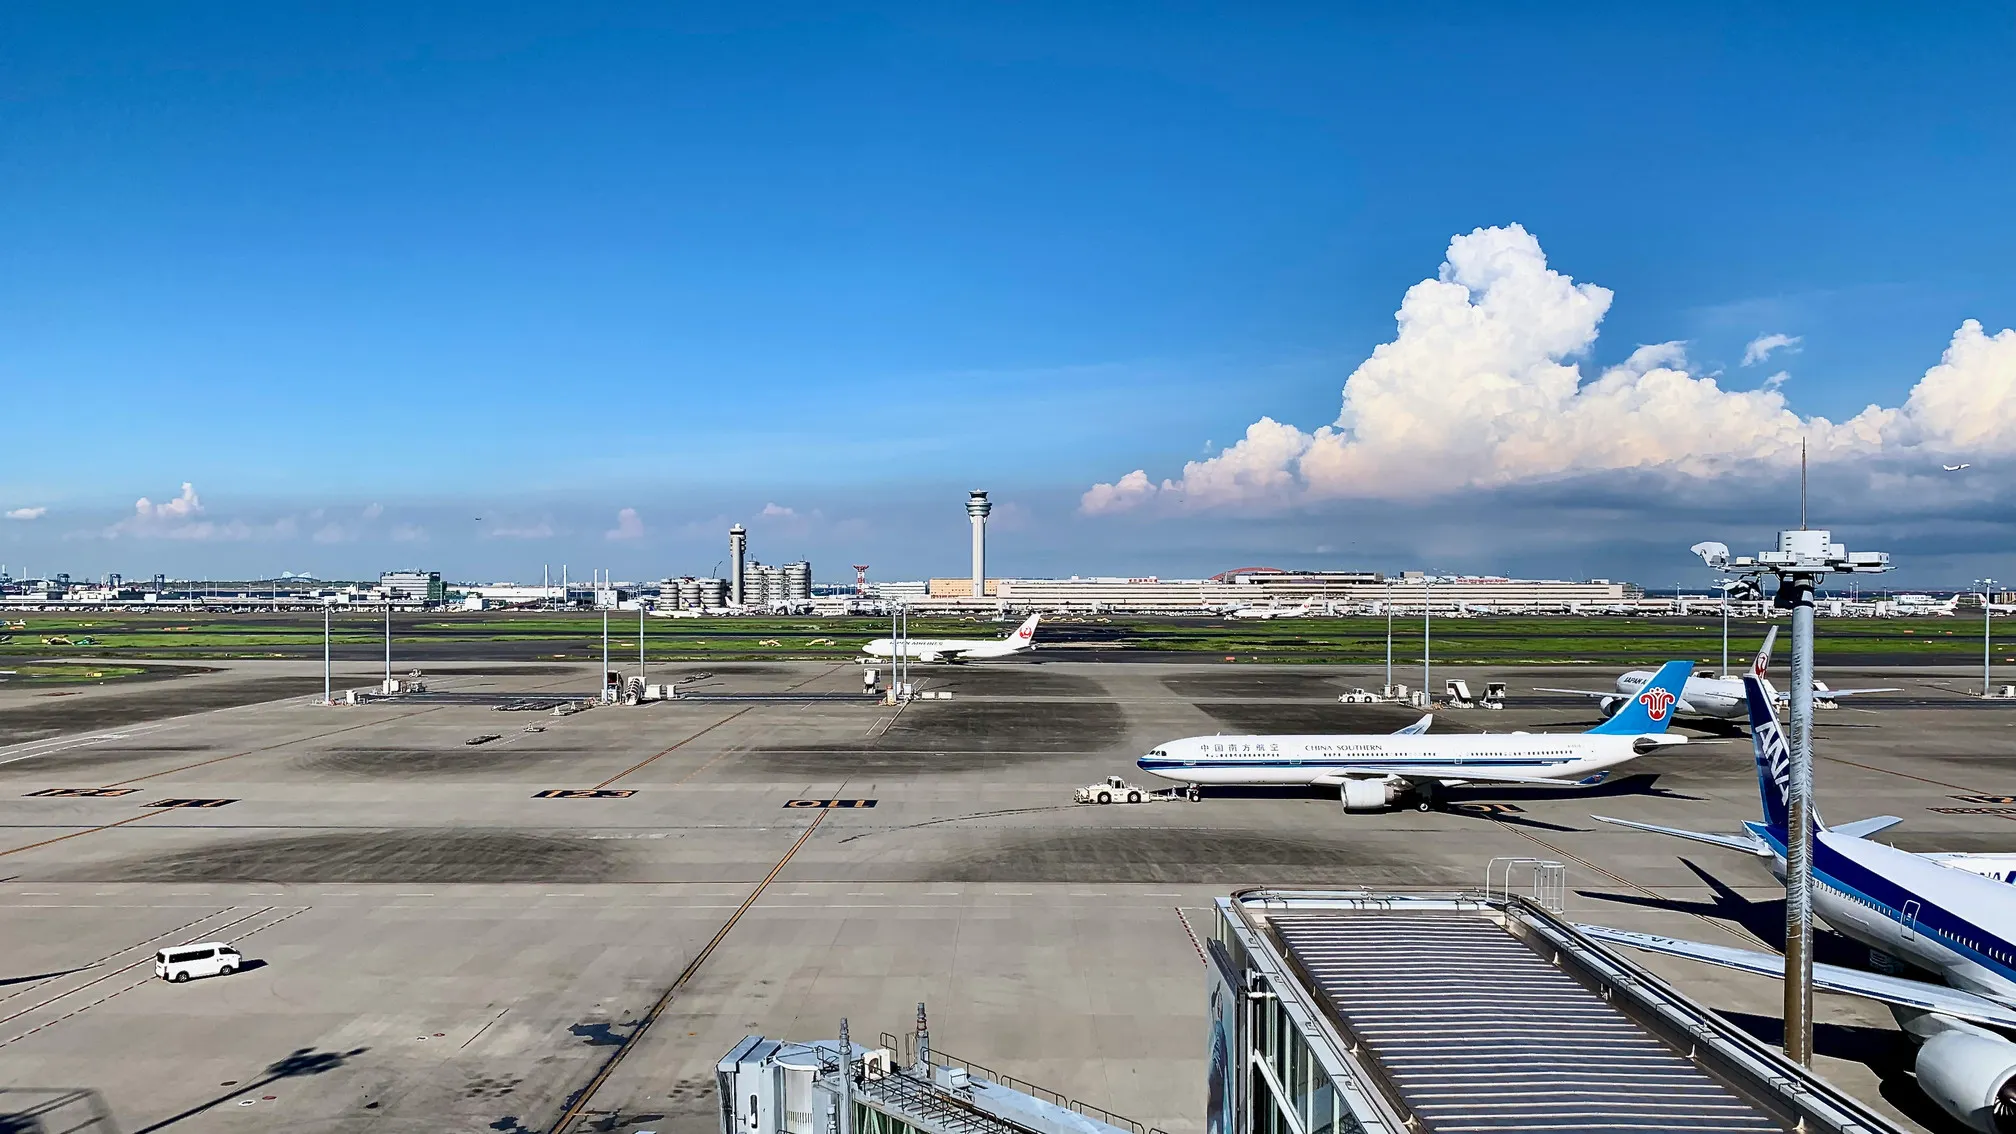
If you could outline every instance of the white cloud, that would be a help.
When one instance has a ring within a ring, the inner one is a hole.
[[[372,503],[362,510],[361,514],[361,518],[366,521],[372,521],[382,516],[384,510],[381,504],[376,503]]]
[[[23,506],[6,512],[5,517],[10,520],[21,521],[30,521],[38,519],[45,515],[48,511],[47,507],[37,506],[31,507]]]
[[[793,508],[779,505],[773,502],[765,505],[760,514],[765,517],[776,518],[796,518],[798,514]]]
[[[1803,337],[1777,333],[1760,336],[1746,345],[1741,365],[1748,367],[1760,363],[1768,359],[1772,353],[1782,349],[1789,353],[1798,353],[1803,343]]]
[[[1080,509],[1091,514],[1119,512],[1152,503],[1176,508],[1279,507],[1329,498],[1419,498],[1470,488],[1492,488],[1590,473],[1640,470],[1709,478],[1751,466],[1796,463],[1802,437],[1810,439],[1816,460],[1916,449],[1932,453],[2016,450],[2016,329],[1990,336],[1972,319],[1958,329],[1940,365],[1927,372],[1900,409],[1871,406],[1845,423],[1801,417],[1789,408],[1775,378],[1756,391],[1725,391],[1713,376],[1689,373],[1682,343],[1640,346],[1625,362],[1586,378],[1576,360],[1590,349],[1612,298],[1610,291],[1549,269],[1538,241],[1517,224],[1455,237],[1437,277],[1412,286],[1402,301],[1394,340],[1380,345],[1346,380],[1338,419],[1311,432],[1262,416],[1238,443],[1156,484],[1143,469],[1087,490]]]
[[[191,483],[183,482],[178,497],[156,504],[145,496],[137,500],[132,515],[106,528],[102,534],[106,537],[160,538],[195,541],[230,541],[250,539],[255,533],[251,526],[239,520],[217,521],[202,519],[205,509]]]
[[[644,535],[644,526],[635,509],[625,507],[618,512],[616,527],[605,532],[605,539],[621,541],[640,540]]]
[[[490,536],[497,538],[526,539],[539,539],[550,538],[554,533],[549,521],[541,520],[535,524],[527,525],[504,526],[491,529]]]

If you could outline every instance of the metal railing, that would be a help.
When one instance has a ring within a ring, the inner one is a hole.
[[[1565,909],[1565,864],[1555,860],[1530,857],[1502,856],[1490,860],[1487,864],[1485,895],[1487,900],[1507,902],[1516,897],[1520,897],[1551,912],[1560,913]],[[1528,868],[1527,885],[1523,894],[1514,890],[1514,878],[1521,866]]]
[[[1167,1134],[1161,1130],[1093,1104],[1071,1098],[1061,1093],[952,1055],[933,1045],[930,1050],[930,1062],[935,1067],[964,1069],[971,1077],[1003,1086],[1057,1107],[1070,1110],[1108,1125],[1137,1134]],[[901,1065],[905,1067],[914,1066],[916,1053],[914,1033],[904,1033],[900,1038],[884,1031],[879,1037],[882,1046],[898,1053]]]

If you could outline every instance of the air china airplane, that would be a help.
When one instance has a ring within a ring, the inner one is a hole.
[[[971,640],[911,638],[906,640],[901,651],[902,656],[926,663],[963,661],[1003,657],[1030,649],[1041,615],[1033,613],[1017,630],[998,640]],[[883,638],[872,641],[863,647],[864,654],[875,659],[896,657],[898,652],[893,639]]]
[[[1688,679],[1676,711],[1685,715],[1727,720],[1744,720],[1748,714],[1742,675],[1695,675]],[[1620,675],[1611,691],[1541,688],[1535,691],[1570,694],[1598,698],[1600,710],[1607,716],[1645,687],[1653,675],[1652,671],[1634,670]],[[1787,694],[1773,690],[1766,675],[1777,632],[1773,626],[1748,673],[1765,683],[1766,690],[1779,705],[1787,705]],[[1836,697],[1898,691],[1893,687],[1833,690],[1816,680],[1815,701],[1819,707],[1832,707]]]
[[[2016,959],[2016,855],[1914,854],[1875,842],[1869,837],[1902,821],[1887,815],[1827,828],[1813,808],[1813,898],[1815,912],[1829,927],[1862,944],[1940,977],[1944,985],[1823,964],[1814,965],[1814,988],[1881,1001],[1890,1006],[1901,1029],[1921,1043],[1915,1062],[1916,1079],[1929,1098],[1949,1114],[1985,1134],[2016,1128]],[[1754,676],[1744,679],[1765,821],[1745,823],[1746,835],[1716,835],[1612,819],[1602,821],[1769,857],[1774,876],[1785,876],[1789,750],[1764,686]],[[1597,939],[1768,976],[1783,977],[1780,955],[1585,925],[1581,929]]]
[[[1395,734],[1319,735],[1197,736],[1164,743],[1136,761],[1143,772],[1190,785],[1296,785],[1338,787],[1345,810],[1369,810],[1390,806],[1403,796],[1412,795],[1419,810],[1429,811],[1441,786],[1487,783],[1589,786],[1601,781],[1610,768],[1657,749],[1688,742],[1686,736],[1665,734],[1692,666],[1689,661],[1669,661],[1624,708],[1593,729],[1581,734],[1498,733],[1428,736],[1429,716]]]

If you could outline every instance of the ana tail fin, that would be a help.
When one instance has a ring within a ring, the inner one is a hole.
[[[1789,830],[1789,811],[1788,804],[1790,768],[1789,743],[1775,714],[1774,700],[1770,692],[1756,676],[1745,676],[1744,683],[1765,826],[1783,842]],[[1809,803],[1809,822],[1817,830],[1824,829],[1817,807]]]
[[[1681,701],[1692,670],[1692,661],[1677,660],[1665,663],[1636,695],[1607,720],[1587,731],[1600,735],[1638,735],[1664,733]]]

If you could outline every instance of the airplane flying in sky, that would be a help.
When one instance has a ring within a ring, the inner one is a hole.
[[[1030,649],[1041,615],[1033,613],[1013,632],[1000,639],[973,640],[909,638],[902,645],[901,656],[925,663],[953,662],[1004,657]],[[891,638],[881,638],[866,644],[862,650],[867,656],[877,658],[894,658],[899,652],[896,643]]]
[[[1747,716],[1744,678],[1740,675],[1703,675],[1690,676],[1676,710],[1681,714],[1725,720],[1744,720]],[[1654,671],[1635,670],[1619,675],[1612,690],[1606,691],[1554,688],[1540,688],[1535,691],[1570,694],[1598,698],[1600,709],[1607,717],[1644,688]],[[1787,694],[1773,690],[1766,675],[1777,632],[1775,625],[1768,632],[1764,643],[1748,672],[1765,683],[1766,691],[1781,705],[1786,703]],[[1815,680],[1816,705],[1831,707],[1835,697],[1898,691],[1893,687],[1882,687],[1835,690]]]
[[[1961,464],[1942,465],[1943,470],[1950,472],[1965,470],[1971,467],[1971,463],[1959,463]]]
[[[1395,734],[1197,736],[1166,742],[1137,760],[1139,768],[1158,777],[1194,785],[1296,785],[1338,787],[1345,810],[1382,809],[1411,794],[1420,810],[1429,810],[1441,786],[1500,783],[1587,787],[1603,779],[1608,769],[1650,751],[1687,742],[1687,736],[1665,734],[1692,665],[1686,661],[1667,663],[1626,706],[1594,729],[1578,734],[1494,733],[1426,736],[1429,716]]]
[[[1919,1085],[1940,1108],[1984,1134],[2008,1131],[2016,1121],[2016,956],[2016,855],[1916,854],[1875,842],[1870,837],[1902,821],[1886,815],[1827,828],[1815,809],[1808,810],[1813,826],[1813,898],[1815,914],[1836,932],[1942,978],[1942,984],[1816,963],[1814,988],[1881,1001],[1890,1006],[1901,1029],[1921,1043],[1914,1066]],[[1604,822],[1683,838],[1769,858],[1774,875],[1785,878],[1789,749],[1764,685],[1753,676],[1743,679],[1765,821],[1744,823],[1745,835],[1718,835],[1599,817]],[[1769,976],[1783,977],[1783,958],[1779,955],[1594,926],[1580,927],[1597,939]]]

